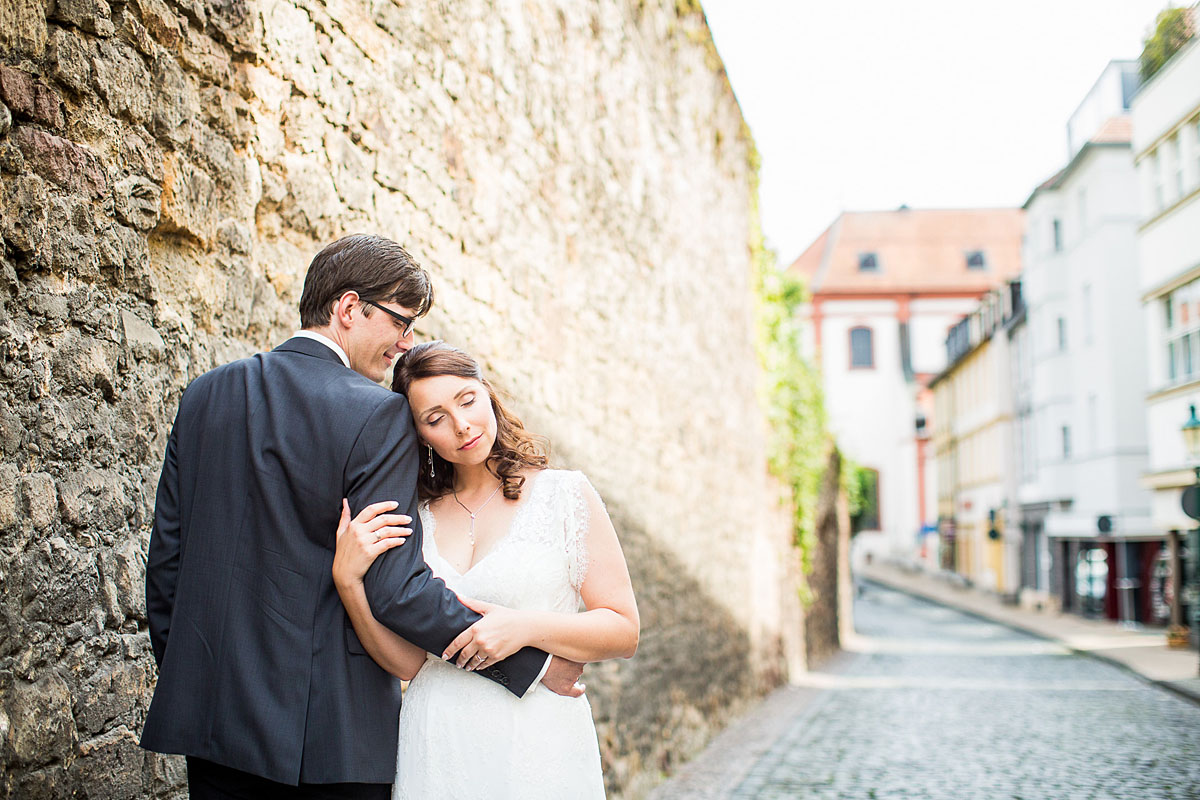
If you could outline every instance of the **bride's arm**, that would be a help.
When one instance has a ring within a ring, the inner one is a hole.
[[[640,621],[626,562],[616,533],[599,497],[587,482],[583,481],[582,489],[586,511],[584,535],[588,561],[585,576],[579,590],[587,611],[580,613],[519,611],[464,598],[463,602],[485,616],[451,643],[443,657],[457,655],[456,663],[469,669],[477,669],[502,659],[524,646],[532,646],[573,661],[586,662],[633,656],[639,641]],[[484,654],[485,661],[475,661],[476,654]]]
[[[385,514],[398,506],[393,502],[378,503],[367,507],[352,522],[348,505],[344,499],[342,515],[338,527],[333,571],[334,583],[357,636],[370,657],[386,671],[404,680],[411,680],[427,658],[424,651],[400,637],[375,619],[369,607],[363,584],[363,576],[376,558],[387,549],[403,545],[411,530],[400,526],[412,522],[408,516]]]

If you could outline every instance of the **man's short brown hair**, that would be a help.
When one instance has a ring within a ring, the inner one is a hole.
[[[390,302],[415,311],[417,317],[426,314],[433,304],[433,291],[430,276],[400,244],[382,237],[368,234],[356,234],[344,237],[326,246],[313,259],[307,273],[299,306],[302,329],[322,327],[330,323],[332,305],[348,291],[355,291],[363,301]],[[369,314],[369,307],[364,309],[364,314]]]

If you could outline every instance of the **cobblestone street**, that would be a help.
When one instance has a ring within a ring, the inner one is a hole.
[[[782,689],[757,712],[743,720],[653,795],[656,800],[683,798],[809,798],[813,799],[904,798],[972,800],[1194,800],[1200,797],[1200,706],[1145,683],[1116,667],[1068,652],[1060,645],[871,584],[854,608],[858,636],[849,644],[852,650],[828,670],[807,676],[807,686]]]

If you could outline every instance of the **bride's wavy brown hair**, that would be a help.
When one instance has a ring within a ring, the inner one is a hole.
[[[484,377],[477,361],[467,353],[440,340],[416,345],[400,357],[394,369],[392,390],[407,396],[411,384],[420,379],[448,375],[479,381],[486,388],[497,422],[497,433],[487,463],[488,468],[502,483],[504,496],[511,501],[519,498],[526,479],[518,473],[525,468],[546,469],[549,458],[549,445],[545,438],[527,431],[521,421],[504,406],[490,382]],[[420,466],[418,478],[418,496],[422,499],[435,499],[453,492],[454,466],[423,445],[420,450]],[[431,457],[434,477],[430,477]]]

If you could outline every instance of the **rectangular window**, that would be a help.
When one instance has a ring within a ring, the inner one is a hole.
[[[1183,338],[1181,349],[1183,361],[1183,365],[1182,372],[1183,376],[1190,378],[1193,374],[1193,347],[1192,342],[1193,338],[1193,334],[1186,334]]]
[[[1085,344],[1091,344],[1093,336],[1092,303],[1090,283],[1083,286],[1082,309],[1083,313],[1084,337]]]
[[[1089,440],[1088,447],[1093,453],[1097,451],[1098,428],[1098,417],[1097,398],[1095,394],[1090,394],[1088,398],[1088,408]]]
[[[850,330],[851,368],[873,368],[873,354],[872,329],[865,327],[857,327]]]
[[[1071,450],[1070,427],[1065,425],[1061,427],[1062,452],[1062,456],[1064,460],[1071,458]]]
[[[1053,248],[1054,252],[1062,252],[1062,238],[1061,221],[1057,218],[1052,221],[1053,239]]]
[[[1168,378],[1169,382],[1174,382],[1177,378],[1176,342],[1170,340],[1167,350]]]
[[[873,252],[858,254],[858,268],[860,272],[878,272],[879,268],[877,255]]]
[[[1067,343],[1066,320],[1062,317],[1057,317],[1057,323],[1058,345],[1060,351],[1066,351],[1067,347]]]
[[[980,250],[966,252],[966,265],[968,269],[977,270],[982,270],[986,269],[986,262],[984,252]]]
[[[1165,191],[1163,181],[1163,173],[1161,159],[1156,151],[1149,156],[1149,166],[1153,187],[1154,207],[1156,211],[1160,211],[1165,208]]]
[[[1170,148],[1172,152],[1174,172],[1174,199],[1178,200],[1183,197],[1184,191],[1184,179],[1183,175],[1184,167],[1181,151],[1179,136],[1174,136],[1170,141]]]
[[[1170,331],[1174,326],[1173,300],[1173,296],[1169,295],[1164,301],[1165,317],[1165,321],[1167,330]]]

